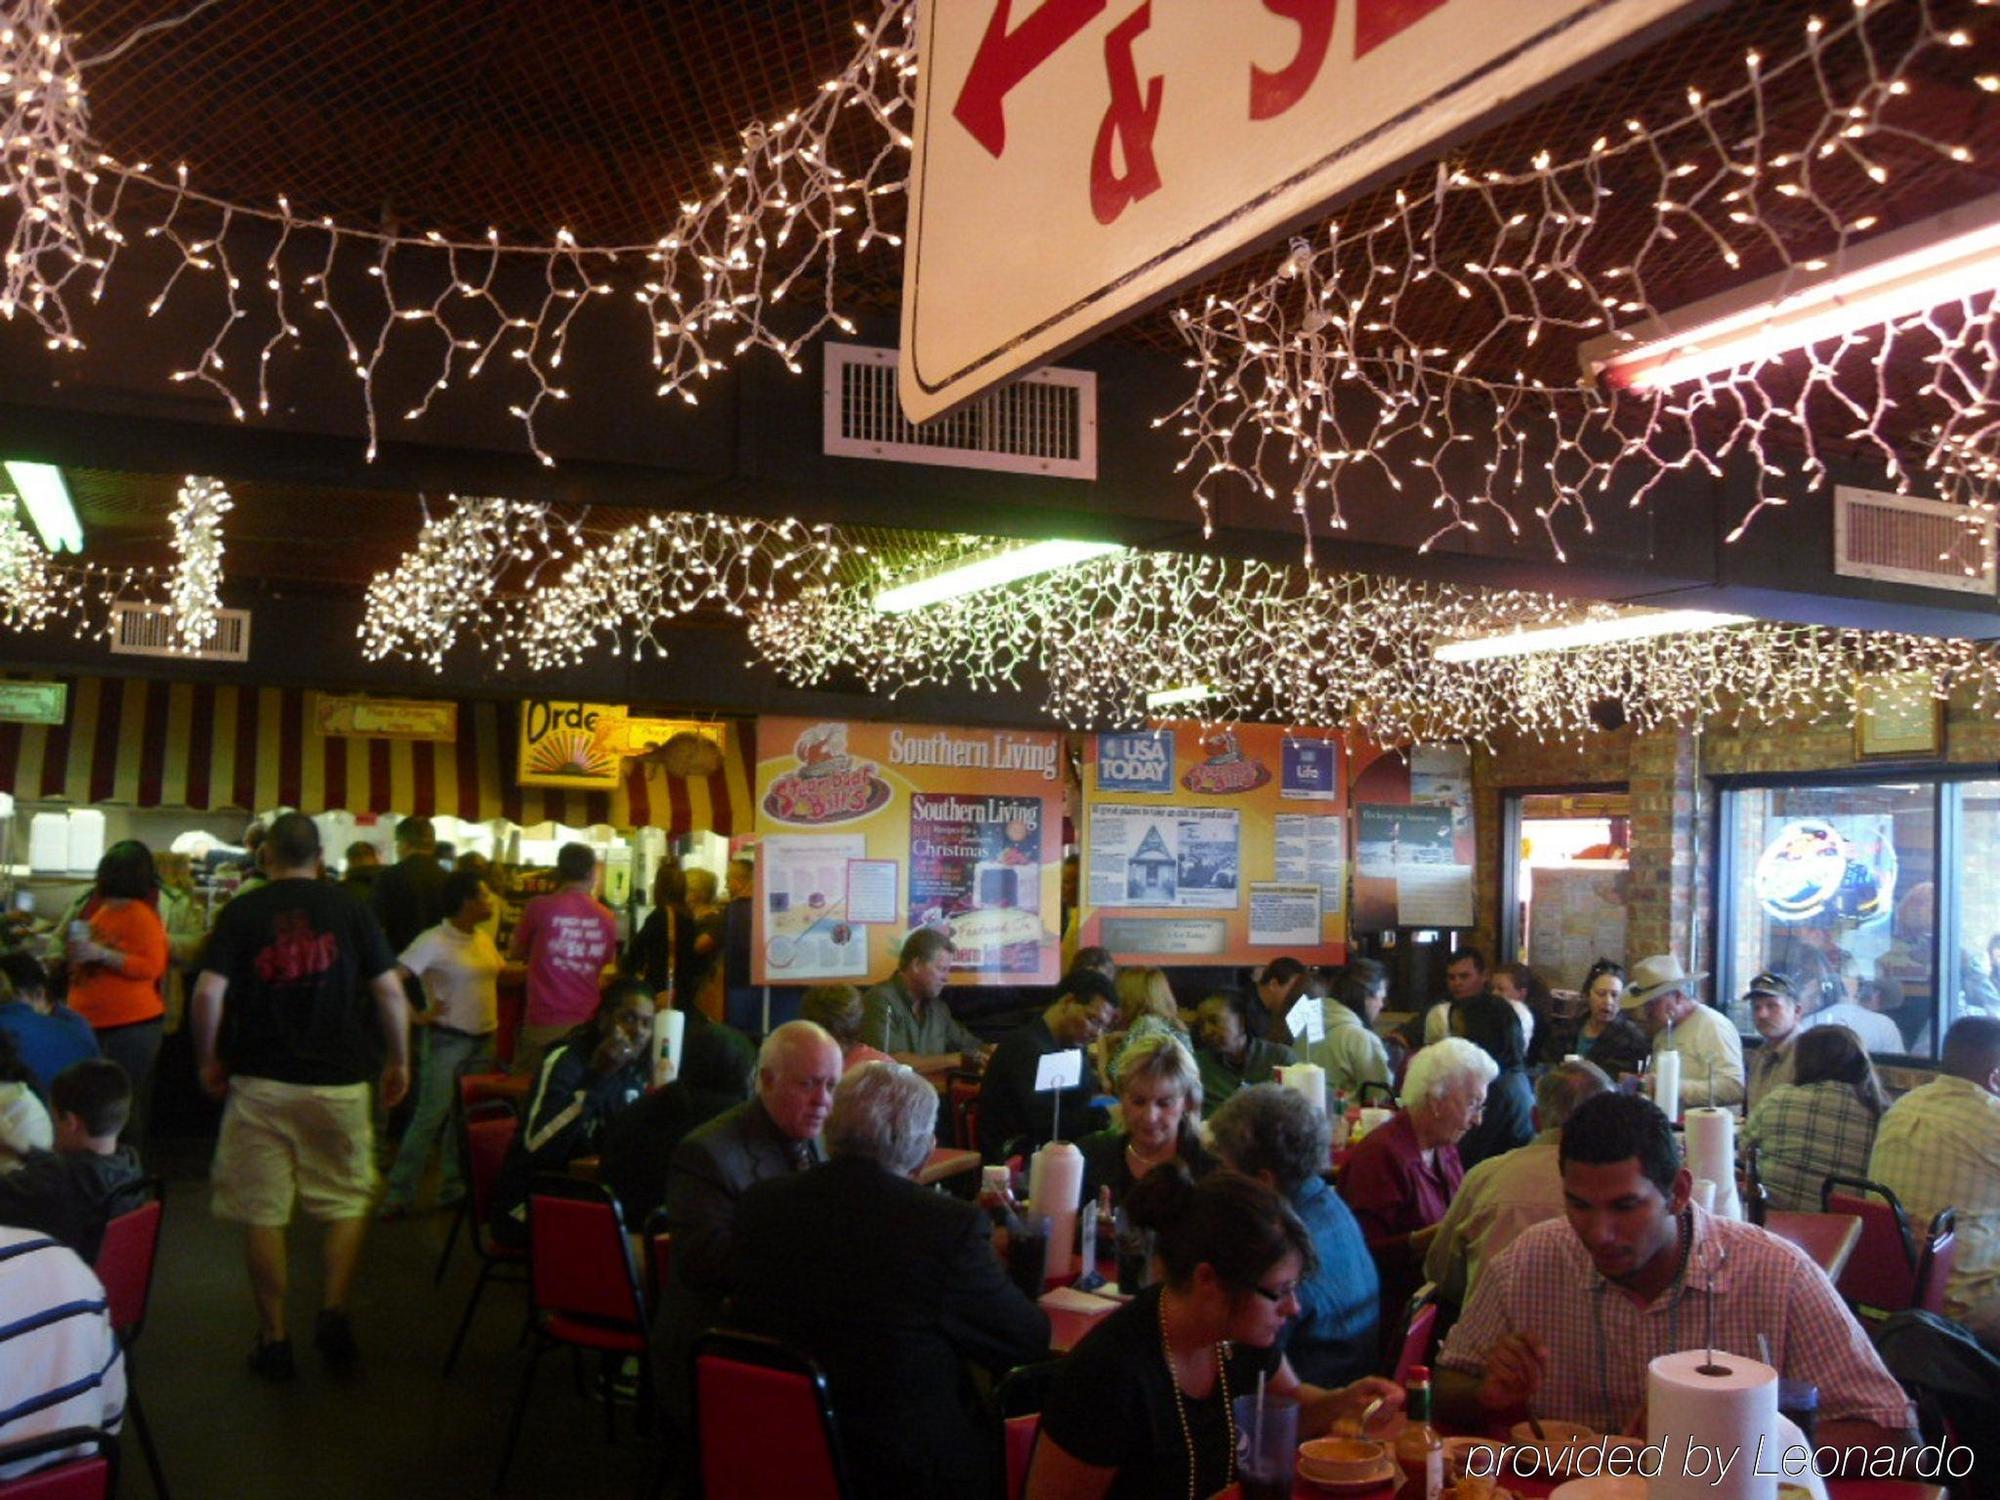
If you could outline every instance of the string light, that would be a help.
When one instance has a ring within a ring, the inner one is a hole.
[[[583,516],[564,518],[545,505],[500,499],[452,497],[450,511],[425,521],[413,551],[370,583],[361,634],[364,656],[420,660],[441,671],[447,656],[462,640],[475,640],[498,669],[520,661],[536,671],[573,666],[600,649],[639,660],[647,650],[666,656],[663,629],[679,618],[707,608],[738,617],[780,593],[831,578],[842,559],[867,549],[838,540],[832,528],[787,519],[772,521],[672,512],[652,513],[645,521],[610,533],[586,531]]]
[[[1464,663],[1436,659],[1435,644],[1614,617],[1618,610],[1531,592],[1479,590],[1168,553],[1141,553],[1088,562],[1019,585],[887,618],[871,610],[872,593],[892,576],[815,588],[752,615],[750,637],[758,656],[794,684],[816,686],[847,672],[891,698],[912,687],[949,685],[996,692],[1045,679],[1044,710],[1069,727],[1131,726],[1147,719],[1148,697],[1198,682],[1210,689],[1198,710],[1207,720],[1261,719],[1351,730],[1381,743],[1491,740],[1505,732],[1578,745],[1595,731],[1592,708],[1611,699],[1640,731],[1671,724],[1784,725],[1857,712],[1860,679],[1881,672],[1910,673],[1938,698],[1959,692],[1977,713],[2000,708],[2000,658],[1984,643],[1757,621],[1707,632]]]
[[[653,243],[585,246],[563,228],[546,245],[509,245],[492,229],[481,239],[365,228],[299,212],[283,194],[272,204],[237,202],[198,189],[185,164],[169,170],[116,158],[90,136],[85,83],[90,65],[75,60],[52,0],[8,0],[0,27],[1,195],[19,198],[0,285],[0,316],[28,315],[56,350],[82,349],[72,313],[111,292],[143,297],[150,316],[178,297],[202,344],[171,379],[213,387],[238,420],[269,412],[272,368],[297,352],[313,319],[329,324],[357,381],[372,461],[382,432],[385,373],[393,363],[396,387],[423,387],[402,418],[417,422],[450,390],[470,387],[503,404],[542,463],[554,463],[538,425],[549,403],[571,398],[563,371],[579,312],[596,299],[643,316],[656,390],[695,401],[698,386],[751,348],[770,349],[796,373],[803,348],[829,326],[855,331],[833,300],[846,257],[901,243],[882,215],[904,191],[915,75],[914,8],[904,0],[884,4],[872,23],[856,23],[858,48],[841,72],[785,117],[745,128],[735,157],[712,164],[714,186],[689,201]],[[609,343],[633,346],[630,326],[599,318]],[[142,241],[163,253],[139,263],[124,253]],[[817,288],[818,305],[784,314],[807,288]]]
[[[188,476],[180,487],[172,518],[173,546],[179,560],[170,578],[169,593],[173,629],[182,649],[191,652],[205,646],[217,631],[224,546],[221,530],[223,516],[233,508],[233,500],[222,482],[211,477]]]
[[[1938,20],[1942,6],[1862,2],[1833,24],[1812,20],[1786,56],[1746,55],[1741,82],[1712,96],[1691,88],[1679,117],[1652,128],[1634,119],[1569,160],[1541,151],[1523,171],[1475,173],[1440,163],[1428,189],[1397,191],[1392,210],[1364,228],[1331,222],[1243,292],[1176,310],[1175,325],[1191,350],[1196,388],[1174,413],[1205,520],[1223,487],[1240,482],[1264,498],[1288,497],[1308,536],[1317,524],[1345,527],[1344,496],[1386,485],[1399,506],[1430,506],[1439,517],[1426,549],[1449,533],[1539,526],[1560,558],[1566,528],[1592,529],[1589,501],[1613,493],[1636,505],[1681,470],[1718,477],[1733,454],[1751,458],[1756,502],[1730,539],[1796,482],[1827,482],[1826,451],[1838,444],[1879,469],[1881,487],[1908,493],[1920,475],[1979,526],[1992,512],[2000,479],[2000,297],[1969,298],[1660,390],[1604,389],[1593,379],[1550,383],[1523,372],[1542,348],[1596,338],[1635,339],[1659,313],[1651,289],[1694,244],[1707,249],[1725,276],[1743,263],[1773,263],[1791,277],[1833,266],[1876,222],[1851,204],[1877,200],[1896,163],[1971,161],[1967,148],[1920,132],[1911,100],[1914,88],[1947,89],[1994,45]],[[1477,337],[1467,348],[1443,347],[1434,331],[1453,302]],[[1899,390],[1891,367],[1918,372]],[[1652,208],[1633,224],[1632,200]]]

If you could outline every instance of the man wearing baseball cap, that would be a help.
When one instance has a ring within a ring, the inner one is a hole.
[[[1725,1015],[1695,999],[1695,987],[1706,973],[1687,974],[1676,955],[1650,956],[1633,967],[1628,988],[1621,998],[1621,1008],[1653,1035],[1652,1057],[1656,1060],[1668,1051],[1678,1052],[1681,1060],[1680,1106],[1684,1108],[1741,1103],[1745,1097],[1745,1069],[1740,1036]]]
[[[1793,1081],[1795,1047],[1804,1010],[1792,981],[1782,974],[1766,970],[1753,978],[1743,996],[1763,1044],[1749,1063],[1747,1108],[1753,1109],[1767,1093],[1779,1086]]]

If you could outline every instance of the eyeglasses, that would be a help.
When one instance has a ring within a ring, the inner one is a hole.
[[[1295,1279],[1276,1288],[1267,1288],[1261,1285],[1254,1285],[1252,1289],[1257,1295],[1273,1305],[1280,1305],[1295,1296],[1300,1285],[1299,1281]]]

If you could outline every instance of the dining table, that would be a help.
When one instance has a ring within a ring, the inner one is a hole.
[[[1857,1215],[1832,1213],[1772,1210],[1767,1214],[1764,1227],[1771,1233],[1801,1248],[1835,1281],[1839,1279],[1861,1237],[1863,1220]]]
[[[1829,1500],[1948,1500],[1945,1487],[1914,1481],[1858,1479],[1826,1479]],[[1393,1500],[1401,1480],[1366,1491],[1328,1489],[1299,1477],[1294,1480],[1292,1500],[1328,1500],[1337,1495],[1342,1500]],[[1542,1479],[1520,1479],[1509,1477],[1501,1484],[1523,1500],[1544,1500],[1565,1481]],[[1241,1500],[1241,1487],[1233,1484],[1216,1494],[1212,1500]]]

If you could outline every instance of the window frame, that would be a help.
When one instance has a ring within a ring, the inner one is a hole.
[[[1519,945],[1519,852],[1523,819],[1521,802],[1527,797],[1620,794],[1631,799],[1630,780],[1600,780],[1544,784],[1509,785],[1498,788],[1500,837],[1498,883],[1499,902],[1495,931],[1495,964],[1510,962]],[[1618,961],[1626,962],[1625,955],[1617,955]]]
[[[1715,796],[1715,877],[1710,896],[1716,970],[1715,999],[1724,1009],[1734,997],[1734,982],[1751,978],[1728,972],[1738,930],[1734,896],[1740,888],[1736,860],[1738,803],[1736,793],[1761,790],[1807,790],[1848,786],[1877,786],[1889,782],[1914,782],[1928,787],[1935,833],[1935,906],[1930,959],[1933,979],[1932,1054],[1900,1053],[1877,1057],[1877,1064],[1935,1066],[1942,1038],[1947,997],[1957,992],[1959,973],[1959,848],[1962,838],[1962,783],[2000,779],[2000,766],[1990,763],[1885,762],[1821,770],[1718,774],[1707,777]]]

